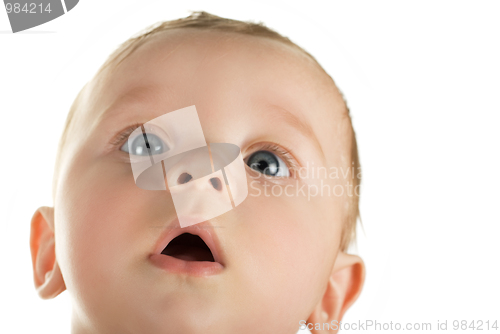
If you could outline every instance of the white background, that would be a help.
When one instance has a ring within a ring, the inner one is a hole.
[[[83,0],[69,13],[53,21],[21,33],[12,34],[6,13],[0,9],[0,89],[1,143],[0,260],[0,333],[68,333],[70,328],[70,301],[67,291],[47,302],[38,298],[34,289],[29,248],[29,223],[38,206],[52,206],[51,185],[57,145],[69,107],[79,90],[116,46],[138,31],[155,22],[187,16],[190,10],[204,10],[220,16],[243,20],[259,21],[287,36],[313,54],[332,76],[346,96],[353,116],[363,171],[361,206],[364,230],[360,230],[357,251],[364,259],[367,269],[366,283],[360,298],[344,317],[345,322],[372,320],[380,322],[422,323],[448,320],[449,334],[452,320],[500,320],[499,206],[500,76],[500,6],[498,2],[393,2],[269,1],[161,1],[129,0],[113,1]]]

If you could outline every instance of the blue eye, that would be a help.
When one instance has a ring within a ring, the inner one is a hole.
[[[121,148],[121,150],[134,155],[145,156],[149,155],[149,150],[153,154],[160,154],[165,152],[169,149],[167,145],[157,136],[153,134],[143,134],[137,136],[132,140],[131,149],[132,153],[128,151],[128,140]]]
[[[289,170],[283,160],[273,153],[266,151],[261,150],[254,153],[248,158],[247,165],[251,168],[261,173],[272,176],[282,177],[286,177],[290,176]]]

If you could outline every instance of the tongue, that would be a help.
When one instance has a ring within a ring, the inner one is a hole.
[[[214,261],[213,257],[210,251],[201,248],[189,246],[181,245],[171,245],[162,253],[182,260],[189,261]]]

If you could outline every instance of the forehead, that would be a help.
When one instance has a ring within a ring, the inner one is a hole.
[[[345,127],[347,113],[343,100],[330,77],[310,58],[299,50],[284,43],[266,38],[226,32],[192,29],[177,29],[156,34],[122,61],[106,69],[91,85],[91,104],[86,112],[88,124],[94,127],[110,118],[120,117],[127,123],[134,117],[142,117],[137,122],[146,122],[162,114],[195,104],[199,112],[202,105],[205,115],[199,115],[203,125],[203,117],[220,117],[223,124],[226,116],[252,109],[255,117],[263,118],[284,117],[311,139],[322,153],[332,147],[325,147],[327,142],[335,142],[334,133],[340,134],[341,127]],[[166,108],[144,112],[144,108],[129,108],[133,105],[161,104]]]

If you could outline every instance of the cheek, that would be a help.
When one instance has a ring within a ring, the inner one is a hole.
[[[60,229],[55,234],[60,238],[55,242],[59,248],[58,258],[62,258],[61,268],[69,285],[68,289],[84,299],[83,305],[93,305],[99,303],[103,309],[107,300],[116,302],[125,297],[123,293],[124,286],[130,285],[139,278],[132,276],[139,271],[130,270],[132,266],[139,265],[148,254],[153,244],[148,237],[153,236],[151,226],[158,222],[158,217],[168,218],[168,214],[151,211],[152,207],[166,208],[165,202],[169,202],[168,193],[148,192],[137,187],[134,183],[129,166],[110,162],[93,163],[86,166],[76,161],[63,181],[62,192],[65,196],[59,199],[56,222]]]
[[[241,276],[253,281],[244,283],[252,286],[257,291],[263,292],[263,299],[277,309],[287,308],[292,312],[304,312],[299,310],[291,310],[290,305],[312,305],[313,301],[317,299],[325,284],[333,263],[336,247],[340,241],[340,216],[335,214],[336,208],[332,206],[332,198],[314,198],[308,199],[301,196],[265,196],[262,192],[260,196],[247,198],[240,214],[242,219],[246,222],[239,240],[243,240],[237,246],[250,250],[245,256],[247,271]]]

